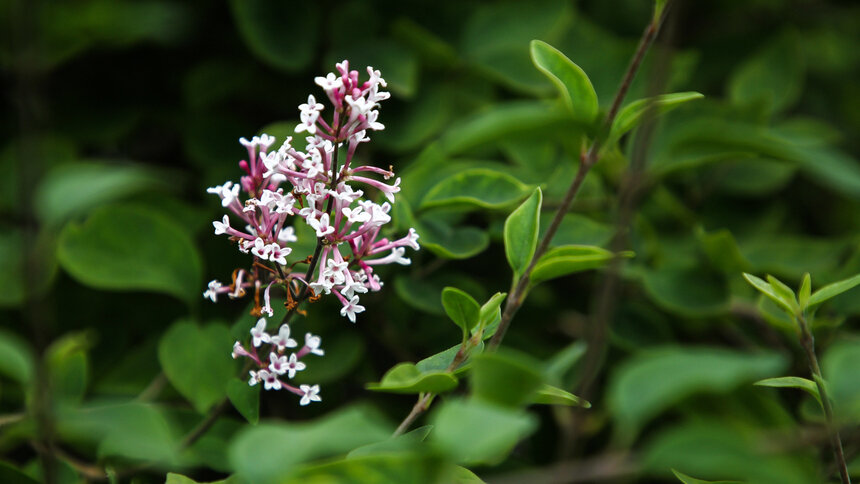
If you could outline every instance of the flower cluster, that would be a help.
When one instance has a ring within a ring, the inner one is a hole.
[[[247,148],[248,158],[238,164],[245,173],[237,184],[230,181],[206,190],[219,197],[228,214],[213,222],[215,235],[226,235],[241,252],[252,255],[255,260],[249,269],[236,268],[228,285],[213,279],[203,295],[216,303],[218,296],[238,298],[250,293],[254,295],[253,316],[272,316],[271,290],[283,291],[289,316],[306,299],[312,302],[331,294],[341,303],[340,314],[353,322],[365,308],[360,303],[360,294],[379,290],[383,284],[373,268],[385,264],[410,264],[410,259],[405,256],[406,246],[418,251],[418,235],[413,228],[403,237],[391,240],[381,235],[382,227],[389,222],[394,195],[400,191],[400,178],[394,178],[393,169],[353,163],[357,146],[370,140],[368,133],[384,129],[379,120],[379,103],[390,96],[380,89],[387,85],[377,69],[367,67],[368,79],[360,83],[358,71],[350,71],[347,60],[337,64],[337,73],[315,78],[333,107],[328,122],[321,114],[326,108],[311,95],[299,106],[301,123],[296,126],[295,133],[307,133],[305,149],[295,148],[291,136],[276,148],[274,137],[264,134],[239,141]],[[291,243],[297,242],[297,224],[305,224],[314,231],[317,243],[314,254],[293,254]],[[383,194],[386,201],[379,203],[365,198],[365,189]],[[272,373],[261,369],[254,375],[265,383]]]
[[[261,382],[266,390],[279,390],[284,389],[301,396],[300,405],[306,405],[313,401],[321,401],[318,385],[301,385],[297,388],[281,380],[285,375],[289,379],[294,378],[297,372],[306,369],[306,364],[298,360],[310,353],[321,356],[325,353],[320,347],[321,338],[306,332],[304,346],[296,352],[290,353],[288,358],[285,353],[288,348],[296,348],[299,344],[290,337],[290,327],[286,324],[282,324],[277,335],[271,335],[265,331],[267,323],[265,318],[260,318],[255,327],[251,329],[252,343],[250,350],[246,350],[240,341],[236,341],[234,345],[232,355],[234,359],[241,356],[251,359],[259,369],[250,371],[249,385],[253,386]],[[268,344],[268,358],[261,358],[255,350],[265,343]]]

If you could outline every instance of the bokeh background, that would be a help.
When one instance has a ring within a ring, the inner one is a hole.
[[[605,111],[654,6],[645,0],[508,2],[380,1],[329,2],[116,0],[7,0],[0,2],[0,81],[4,92],[0,128],[0,414],[28,416],[0,424],[0,448],[8,464],[43,479],[39,455],[49,443],[71,457],[56,459],[55,482],[78,482],[85,473],[68,462],[119,462],[162,458],[148,446],[181,435],[201,418],[161,375],[159,340],[177,320],[195,321],[243,334],[251,322],[246,301],[207,302],[200,296],[208,279],[226,279],[246,258],[210,233],[222,207],[205,189],[239,177],[237,163],[246,153],[237,138],[266,132],[281,138],[291,133],[308,93],[323,97],[312,78],[332,71],[337,60],[381,69],[393,96],[380,110],[385,129],[359,154],[364,162],[393,167],[404,180],[395,233],[417,224],[423,247],[409,267],[387,268],[385,291],[366,298],[367,312],[352,326],[329,303],[316,304],[295,331],[322,334],[328,357],[312,364],[304,378],[323,385],[324,403],[302,409],[288,396],[263,395],[260,413],[265,417],[303,421],[363,400],[394,423],[410,411],[413,397],[370,393],[363,388],[399,361],[416,361],[458,343],[458,330],[445,319],[438,293],[446,284],[461,287],[481,301],[510,285],[501,238],[502,222],[529,186],[542,185],[548,218],[574,175],[586,128],[570,121],[553,106],[557,91],[529,60],[529,40],[542,39],[560,49],[589,75]],[[754,462],[775,475],[786,465],[801,483],[827,475],[830,458],[811,397],[750,387],[756,378],[807,373],[791,329],[770,303],[757,299],[740,272],[772,273],[796,288],[804,272],[811,272],[816,286],[860,272],[860,4],[848,1],[715,0],[674,2],[663,31],[626,99],[664,92],[699,91],[706,96],[666,115],[661,122],[608,148],[587,182],[554,242],[609,246],[616,231],[622,248],[637,252],[616,276],[585,272],[534,289],[504,342],[553,367],[560,386],[585,391],[591,410],[535,409],[541,426],[501,464],[477,468],[482,478],[632,452],[656,461],[625,473],[644,482],[665,482],[669,459],[649,443],[679,431],[688,457],[695,470],[747,468],[745,442],[696,450],[703,427],[800,442]],[[649,349],[676,349],[676,363],[636,376],[641,382],[680,378],[672,372],[701,367],[694,356],[716,347],[731,353],[736,369],[723,376],[724,360],[687,377],[692,383],[641,414],[626,411],[625,378],[632,368],[647,367]],[[850,355],[829,365],[856,399],[859,290],[842,295],[818,315],[819,349]],[[450,175],[479,167],[505,174],[517,182],[490,205],[432,205],[433,188]],[[138,482],[161,482],[166,467],[213,480],[226,471],[224,452],[242,417],[230,410],[207,445],[182,463],[139,472]],[[139,414],[117,424],[57,416],[56,400],[81,405],[107,398],[133,401],[144,392],[165,435],[155,435]],[[104,447],[104,427],[128,425],[142,443]],[[611,320],[608,332],[590,331],[595,313]],[[609,312],[594,301],[611,278]],[[860,441],[856,431],[846,434],[846,451],[855,457]],[[583,359],[588,342],[605,349]]]

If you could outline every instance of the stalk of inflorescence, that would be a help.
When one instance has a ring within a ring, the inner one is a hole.
[[[514,316],[524,300],[527,290],[530,276],[537,262],[547,250],[564,217],[569,210],[590,169],[599,161],[599,154],[604,140],[619,110],[645,55],[656,37],[667,15],[670,2],[666,1],[662,5],[658,15],[653,18],[644,31],[637,48],[625,73],[608,112],[602,124],[602,128],[587,151],[582,156],[578,170],[528,266],[521,276],[513,283],[497,330],[487,346],[488,351],[493,351],[500,345]],[[422,413],[428,410],[435,395],[431,393],[420,394],[417,402],[395,431],[394,436],[402,435]],[[453,372],[468,355],[470,340],[463,343],[454,360],[445,371]]]

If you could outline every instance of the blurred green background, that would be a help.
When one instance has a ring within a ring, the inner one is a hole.
[[[159,340],[177,320],[192,320],[219,328],[225,360],[233,337],[248,330],[247,301],[208,303],[200,296],[208,279],[225,279],[248,260],[210,232],[222,208],[204,188],[239,178],[237,163],[246,153],[237,138],[267,132],[283,140],[298,120],[297,104],[323,93],[312,81],[346,57],[355,69],[372,64],[387,79],[392,96],[380,109],[385,129],[358,153],[363,162],[392,167],[404,180],[394,219],[398,234],[417,224],[423,245],[410,268],[387,268],[385,291],[366,298],[367,311],[351,326],[326,302],[314,306],[295,331],[321,333],[328,357],[309,368],[306,380],[323,384],[323,404],[301,409],[288,397],[264,395],[262,416],[304,420],[361,399],[396,423],[411,409],[413,397],[371,394],[363,388],[399,361],[416,361],[458,343],[457,329],[444,320],[438,291],[453,284],[482,300],[510,285],[500,233],[504,219],[533,185],[541,185],[548,218],[574,175],[586,128],[557,110],[555,87],[530,63],[529,40],[545,39],[585,70],[605,112],[654,6],[645,0],[500,2],[380,1],[332,2],[112,0],[0,0],[0,78],[4,94],[0,122],[0,351],[0,414],[32,410],[31,426],[10,424],[0,438],[7,461],[38,476],[38,435],[49,435],[80,459],[163,459],[133,448],[101,450],[81,435],[81,418],[56,416],[51,402],[66,399],[75,404],[108,398],[132,400],[160,379]],[[650,134],[609,146],[553,242],[608,246],[621,212],[618,197],[632,158],[642,161],[625,248],[637,252],[622,272],[605,353],[588,396],[595,406],[586,413],[539,408],[540,428],[503,463],[485,474],[502,474],[615,451],[645,452],[644,479],[666,479],[670,458],[729,423],[745,435],[781,435],[818,421],[809,397],[749,387],[752,380],[781,374],[808,375],[791,333],[770,302],[760,301],[739,275],[743,271],[774,274],[794,287],[808,271],[817,286],[860,272],[860,5],[852,1],[717,0],[676,2],[626,101],[660,92],[699,91],[706,97],[667,114]],[[581,355],[599,274],[571,276],[534,289],[504,342],[558,368],[559,384],[572,390],[582,385]],[[659,351],[671,353],[667,369],[698,368],[689,386],[662,396],[660,409],[631,410],[624,405],[630,368],[645,368],[637,381],[667,378],[666,369],[646,367]],[[839,297],[819,314],[819,348],[848,344],[856,361],[860,289]],[[508,196],[488,202],[451,203],[464,187],[435,188],[456,172],[487,169],[509,184]],[[207,478],[224,471],[223,448],[239,425],[238,414],[226,415],[210,445],[183,463]],[[157,392],[168,435],[180,435],[200,419],[169,383]],[[800,480],[825,472],[811,445],[759,461],[766,469],[788,467]],[[729,364],[715,356],[712,367],[693,358],[702,346],[723,348],[737,371],[714,375]],[[750,453],[722,429],[726,452]],[[571,418],[580,419],[579,438],[572,444],[565,437]],[[721,465],[683,457],[705,475]],[[846,448],[853,457],[860,444],[857,432],[847,434]],[[62,477],[71,483],[82,473],[63,467]],[[854,394],[857,378],[843,375]],[[139,478],[160,482],[158,472]]]

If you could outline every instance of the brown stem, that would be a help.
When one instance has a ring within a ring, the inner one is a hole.
[[[628,91],[646,53],[653,42],[668,11],[668,4],[659,19],[650,23],[645,30],[634,55],[627,69],[609,110],[604,120],[602,129],[591,145],[587,153],[583,158],[576,175],[562,201],[527,268],[514,285],[507,300],[500,324],[488,346],[488,350],[493,350],[499,346],[507,331],[515,314],[521,305],[528,287],[530,274],[540,258],[547,250],[564,217],[569,210],[572,203],[590,169],[597,163],[602,143],[613,122]]]
[[[841,478],[843,484],[850,484],[850,478],[838,428],[834,423],[833,412],[832,406],[825,387],[823,383],[824,379],[819,364],[814,345],[814,338],[807,322],[804,316],[801,315],[797,317],[800,330],[800,342],[806,354],[810,370],[816,383],[821,401],[824,410],[829,437]]]

